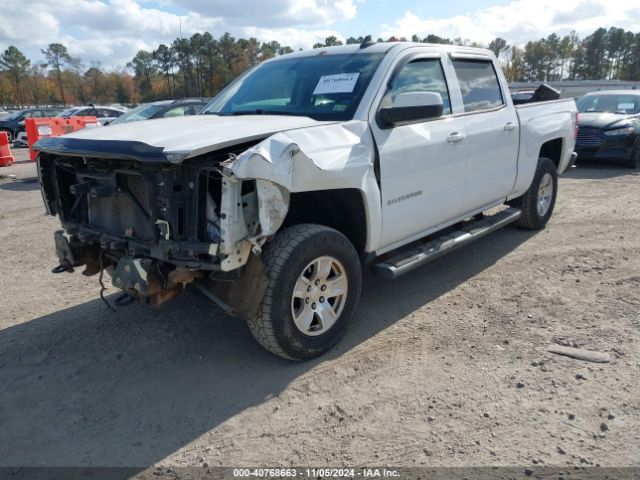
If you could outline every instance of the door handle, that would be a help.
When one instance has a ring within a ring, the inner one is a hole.
[[[452,143],[456,143],[461,141],[465,139],[466,135],[462,133],[454,132],[452,132],[447,138],[447,142]]]
[[[504,130],[508,132],[516,129],[517,128],[517,124],[510,122],[509,122],[504,126]]]

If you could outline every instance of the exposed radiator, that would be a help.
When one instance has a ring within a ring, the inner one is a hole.
[[[153,226],[145,215],[127,193],[123,192],[111,197],[89,198],[88,207],[88,225],[115,235],[130,237],[140,240],[153,240],[155,232]],[[131,193],[148,214],[148,206],[144,181],[140,175],[128,175],[118,174],[123,176],[121,184],[127,185]]]

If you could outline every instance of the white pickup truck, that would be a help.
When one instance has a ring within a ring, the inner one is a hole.
[[[59,215],[64,229],[55,233],[59,273],[84,265],[86,275],[110,273],[113,285],[125,292],[115,303],[126,304],[135,299],[158,306],[192,284],[228,311],[244,317],[257,341],[271,352],[289,359],[308,359],[322,354],[337,342],[354,313],[360,294],[363,268],[371,268],[375,274],[391,279],[511,222],[528,229],[543,229],[552,214],[557,191],[557,176],[572,163],[576,126],[576,107],[572,98],[514,107],[498,61],[489,51],[465,47],[406,43],[367,43],[314,50],[279,57],[259,64],[235,80],[206,107],[206,114],[87,130],[38,142],[38,172],[47,211]]]

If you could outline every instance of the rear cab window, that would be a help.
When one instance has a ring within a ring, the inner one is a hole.
[[[476,112],[484,110],[494,109],[505,105],[505,103],[500,84],[492,61],[486,60],[455,59],[452,62],[458,81],[460,88],[465,112]]]

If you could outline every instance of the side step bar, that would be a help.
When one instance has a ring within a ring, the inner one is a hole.
[[[521,215],[521,210],[514,208],[508,208],[500,212],[469,224],[460,229],[442,236],[422,245],[399,253],[394,256],[374,265],[373,272],[377,276],[388,279],[394,279],[445,254],[469,243],[519,219]]]

